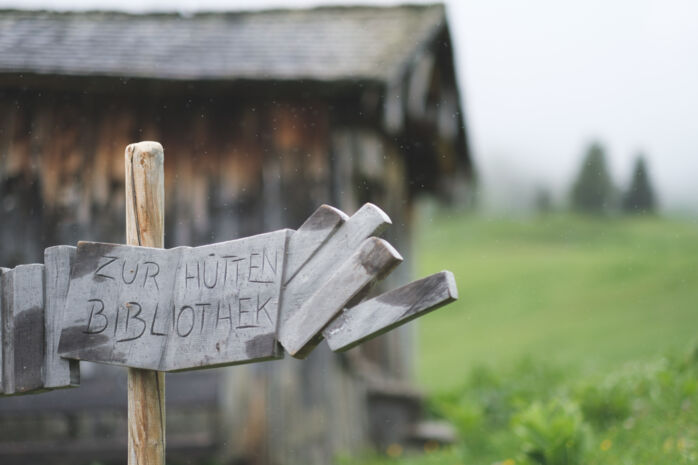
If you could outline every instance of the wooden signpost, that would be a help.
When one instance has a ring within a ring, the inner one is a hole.
[[[297,231],[286,229],[199,247],[162,248],[164,241],[164,184],[162,147],[157,142],[142,142],[126,148],[126,195],[127,245],[80,241],[76,247],[58,246],[46,249],[45,263],[0,270],[0,394],[28,393],[78,385],[78,360],[86,360],[129,367],[129,464],[164,465],[165,452],[164,372],[208,368],[282,358],[284,351],[297,358],[304,358],[325,338],[331,350],[344,351],[457,299],[456,279],[446,270],[366,300],[373,286],[403,261],[401,255],[386,241],[375,236],[392,223],[379,207],[368,203],[351,216],[323,204]]]
[[[125,151],[125,198],[126,220],[126,240],[129,245],[158,248],[164,248],[164,153],[161,145],[155,141],[128,145]],[[129,366],[127,387],[128,397],[128,465],[165,465],[165,452],[166,448],[165,433],[166,410],[165,399],[165,379],[164,372],[144,369]],[[66,305],[65,320],[70,321],[70,308],[77,304],[67,300]],[[76,261],[72,268],[80,268],[76,253]]]

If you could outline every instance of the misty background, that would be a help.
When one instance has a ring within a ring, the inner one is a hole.
[[[645,154],[662,211],[672,213],[698,213],[698,61],[694,52],[698,39],[698,3],[688,0],[559,2],[552,0],[519,1],[515,0],[473,1],[446,1],[454,41],[467,128],[480,183],[480,204],[491,211],[510,214],[532,205],[538,188],[551,191],[555,205],[567,205],[570,186],[589,143],[597,140],[604,146],[614,183],[624,188],[629,182],[634,157],[641,151]],[[168,11],[233,10],[312,6],[328,4],[397,4],[402,2],[373,1],[243,0],[1,0],[1,8],[104,9],[135,11]]]

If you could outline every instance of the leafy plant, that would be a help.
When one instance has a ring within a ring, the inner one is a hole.
[[[521,457],[522,461],[534,464],[547,465],[574,465],[583,463],[584,456],[588,446],[588,439],[589,431],[578,405],[571,401],[556,398],[544,404],[540,402],[535,402],[515,416],[512,421],[514,432],[521,442]]]
[[[604,429],[615,423],[623,420],[630,415],[632,407],[632,394],[623,384],[615,383],[598,384],[594,383],[585,386],[578,390],[576,397],[580,405],[584,418],[597,428]]]

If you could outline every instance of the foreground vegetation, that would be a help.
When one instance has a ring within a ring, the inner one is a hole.
[[[419,237],[421,275],[448,268],[456,273],[461,299],[453,306],[424,317],[420,325],[419,379],[430,394],[431,415],[449,420],[459,430],[460,442],[445,451],[429,447],[429,454],[375,459],[370,463],[439,464],[670,464],[693,463],[698,460],[698,350],[692,349],[698,321],[698,226],[691,222],[660,219],[654,217],[595,219],[565,216],[553,216],[517,221],[440,214],[424,216]]]
[[[698,351],[690,351],[687,355],[626,364],[621,368],[603,375],[588,375],[580,379],[575,372],[526,360],[510,371],[498,372],[488,367],[472,370],[460,388],[432,396],[431,400],[432,414],[449,420],[458,430],[460,441],[448,449],[427,448],[427,453],[378,458],[367,461],[373,465],[396,463],[415,465],[493,464],[500,465],[655,464],[690,464],[698,460]]]

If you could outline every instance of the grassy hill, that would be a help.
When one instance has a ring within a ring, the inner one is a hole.
[[[631,360],[640,360],[685,348],[698,328],[698,224],[650,217],[597,219],[568,216],[550,216],[518,221],[443,213],[422,214],[416,244],[418,268],[421,276],[447,268],[455,272],[460,294],[459,301],[419,320],[418,380],[432,393],[458,387],[472,367],[479,365],[506,368],[526,357],[540,362],[573,367],[584,373],[600,370],[607,371]]]

